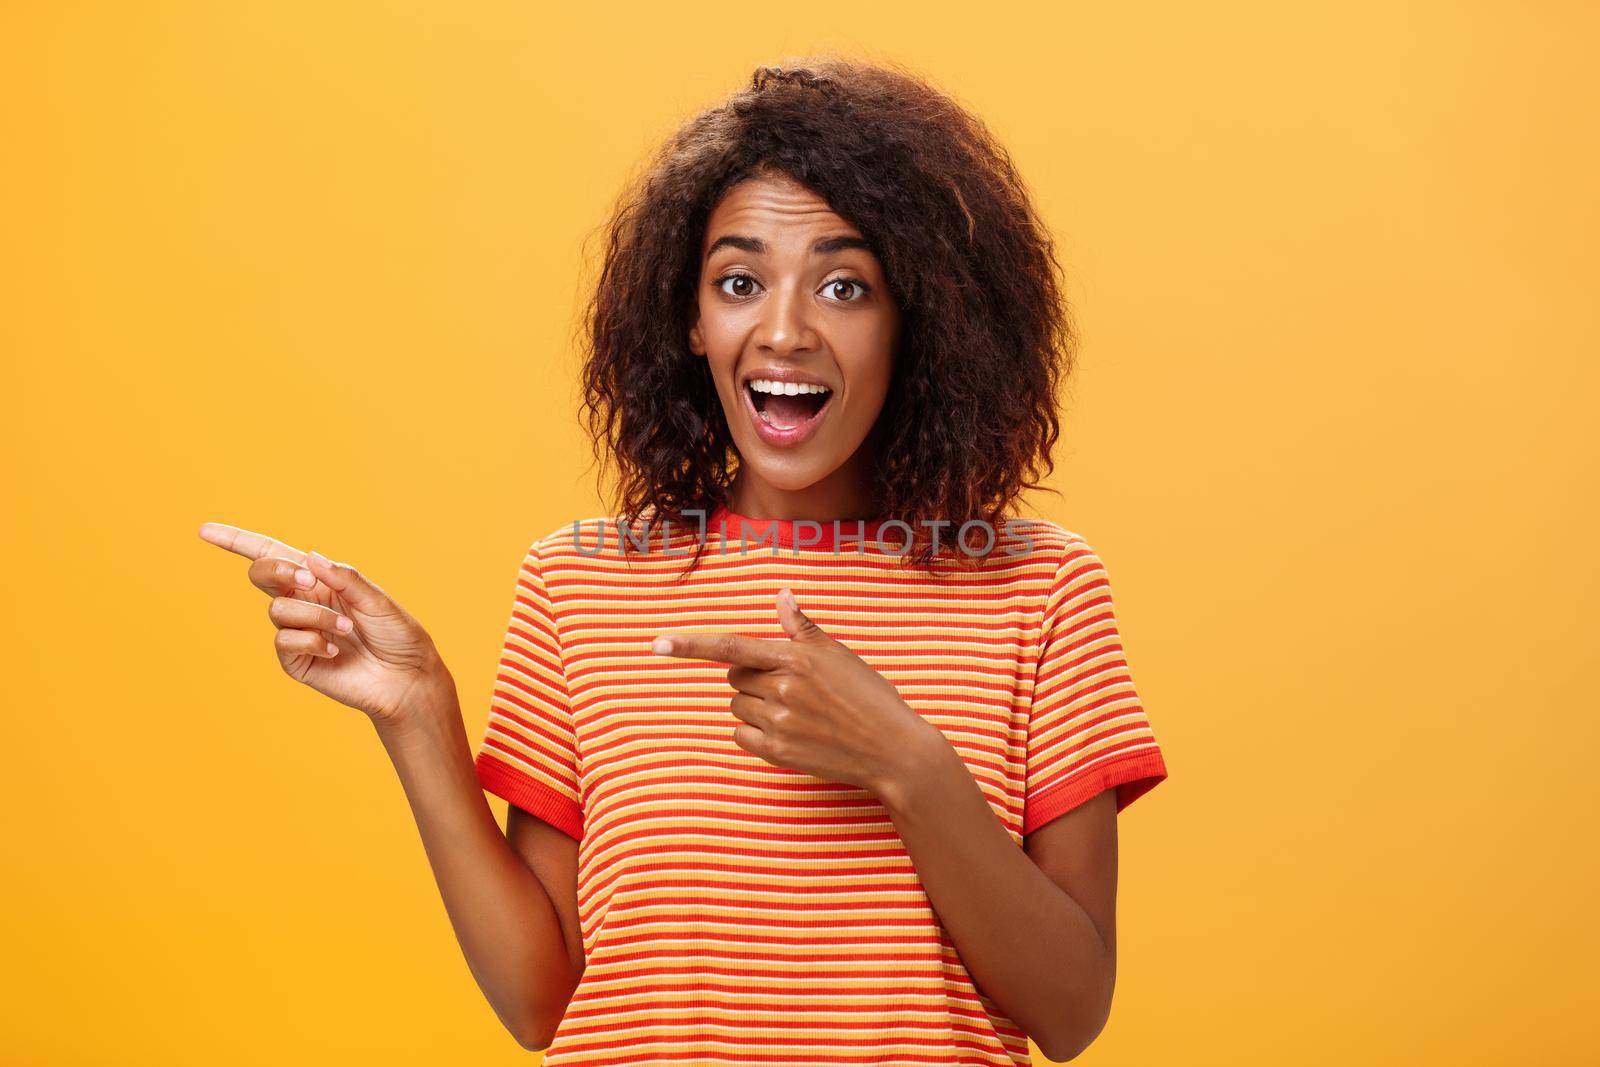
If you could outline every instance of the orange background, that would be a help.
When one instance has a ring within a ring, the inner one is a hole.
[[[1033,507],[1089,538],[1110,568],[1131,662],[1173,777],[1122,817],[1118,1000],[1085,1065],[1577,1063],[1592,1055],[1597,931],[1595,621],[1597,106],[1595,7],[1575,4],[780,5],[688,5],[9,3],[0,10],[0,338],[8,390],[4,746],[7,1061],[35,1063],[532,1063],[499,1026],[461,959],[398,784],[368,723],[283,676],[245,563],[197,539],[207,519],[267,532],[361,566],[430,627],[459,683],[471,736],[481,731],[518,562],[530,538],[603,507],[578,427],[572,330],[592,237],[623,180],[680,120],[745,82],[753,66],[822,47],[909,62],[984,116],[1013,152],[1060,244],[1084,348],[1054,485]]]

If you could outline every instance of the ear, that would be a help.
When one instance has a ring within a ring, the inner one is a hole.
[[[698,356],[705,356],[706,352],[698,321],[698,318],[695,324],[689,329],[689,344],[691,352]]]

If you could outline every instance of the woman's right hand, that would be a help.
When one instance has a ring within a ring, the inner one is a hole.
[[[380,588],[348,564],[332,562],[316,553],[307,553],[267,536],[209,521],[198,528],[201,539],[251,560],[247,575],[253,585],[272,597],[267,615],[278,629],[274,644],[282,668],[291,677],[340,702],[364,712],[380,727],[399,724],[420,702],[438,699],[454,684],[431,639],[421,625]]]

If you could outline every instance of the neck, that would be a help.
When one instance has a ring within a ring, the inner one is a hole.
[[[799,490],[788,490],[774,486],[746,466],[739,469],[729,487],[727,507],[733,513],[757,519],[832,521],[876,518],[864,468],[870,461],[867,457],[868,450],[863,448],[847,463],[822,480]]]

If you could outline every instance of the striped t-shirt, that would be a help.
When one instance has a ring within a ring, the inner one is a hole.
[[[1026,1034],[976,986],[935,913],[885,807],[868,791],[771,764],[734,743],[727,664],[655,654],[650,639],[681,627],[785,640],[774,598],[789,585],[802,612],[889,680],[911,708],[938,727],[965,762],[996,816],[1015,841],[1105,789],[1114,787],[1119,811],[1167,776],[1163,758],[1129,674],[1103,563],[1082,537],[1044,519],[1031,519],[1024,542],[1002,530],[981,568],[929,574],[903,555],[904,524],[754,520],[717,507],[705,521],[703,558],[687,579],[677,579],[702,533],[681,524],[624,530],[613,517],[581,520],[534,541],[523,559],[477,770],[482,787],[578,839],[578,899],[586,968],[544,1058],[553,1067],[643,1063],[1028,1065]]]

